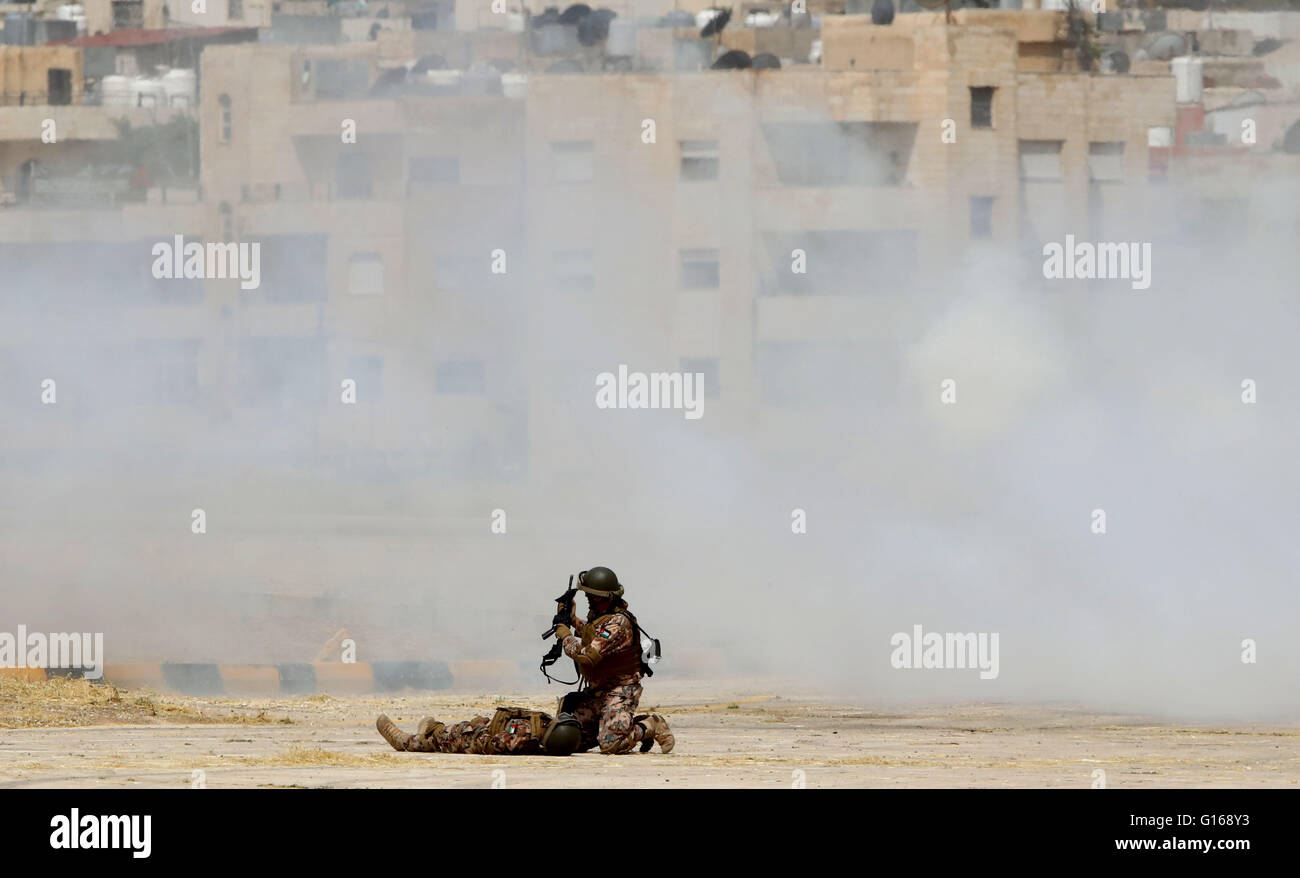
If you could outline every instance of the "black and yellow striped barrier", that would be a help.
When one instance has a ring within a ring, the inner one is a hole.
[[[362,694],[403,690],[437,690],[515,682],[519,675],[518,663],[506,660],[452,662],[425,661],[349,663],[339,662],[289,663],[270,665],[241,665],[210,663],[113,663],[105,665],[101,681],[123,688],[146,688],[192,695],[231,695]],[[55,676],[84,677],[84,670],[77,669],[0,668],[0,676],[25,680],[39,680]]]

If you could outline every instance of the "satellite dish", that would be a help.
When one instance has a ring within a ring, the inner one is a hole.
[[[752,61],[749,55],[742,50],[729,50],[718,58],[713,64],[711,69],[716,70],[743,69],[747,69],[752,67]]]
[[[1142,47],[1140,51],[1144,52],[1146,57],[1152,60],[1163,61],[1170,61],[1173,57],[1187,54],[1190,48],[1188,42],[1182,34],[1174,32],[1165,32],[1150,37]]]
[[[1279,48],[1283,45],[1282,41],[1274,38],[1265,38],[1256,43],[1252,50],[1252,54],[1256,56],[1261,56],[1272,52]]]
[[[700,31],[700,37],[703,38],[719,35],[730,20],[732,13],[731,6],[720,10],[707,21]]]
[[[590,15],[592,11],[591,7],[583,3],[575,3],[567,8],[559,16],[558,23],[569,25],[576,25],[583,19]]]

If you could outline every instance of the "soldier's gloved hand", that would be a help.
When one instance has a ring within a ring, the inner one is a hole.
[[[571,630],[567,625],[562,624],[558,624],[555,633],[557,640],[562,641],[573,634]]]

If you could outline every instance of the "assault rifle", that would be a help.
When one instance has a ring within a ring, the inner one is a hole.
[[[557,611],[552,620],[552,624],[541,636],[545,640],[555,635],[557,628],[561,625],[572,625],[574,616],[577,590],[573,583],[573,578],[572,574],[569,579],[569,587],[563,594],[555,599],[557,604]],[[563,656],[563,643],[557,638],[550,650],[543,656],[539,668],[547,679],[549,683],[553,681],[560,682],[565,685],[574,685],[577,681],[568,681],[556,680],[549,675],[547,668],[551,666]]]

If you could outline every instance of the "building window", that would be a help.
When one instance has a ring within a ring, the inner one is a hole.
[[[486,379],[484,362],[479,361],[445,361],[437,364],[436,369],[435,388],[438,393],[461,395],[483,395],[486,391]]]
[[[244,294],[257,300],[273,303],[304,303],[325,301],[331,288],[328,266],[327,236],[323,234],[311,235],[269,234],[263,231],[257,234],[261,252],[261,284],[258,289]],[[235,230],[237,236],[246,233],[237,223]]]
[[[813,186],[896,186],[904,183],[918,128],[917,123],[877,122],[764,122],[761,127],[765,144],[770,152],[778,179],[784,185]]]
[[[458,184],[460,179],[458,156],[417,156],[409,159],[408,168],[408,175],[410,183],[423,184]]]
[[[47,100],[49,105],[58,106],[70,105],[72,101],[72,70],[63,68],[50,68],[47,72]]]
[[[243,0],[228,0],[228,20],[243,20]]]
[[[703,374],[703,396],[707,399],[717,399],[720,395],[720,361],[716,358],[680,358],[680,370],[687,375]]]
[[[986,196],[972,196],[970,200],[970,237],[975,238],[987,238],[992,237],[992,219],[994,198]]]
[[[221,94],[219,98],[220,126],[220,142],[227,143],[231,142],[233,124],[232,119],[232,103],[229,94]]]
[[[1119,182],[1123,180],[1123,163],[1124,141],[1116,142],[1090,142],[1089,147],[1089,156],[1088,161],[1090,180],[1094,182]]]
[[[353,253],[349,258],[349,290],[351,294],[362,296],[375,296],[382,295],[384,291],[384,274],[382,258],[378,252]]]
[[[570,184],[591,182],[594,178],[594,144],[590,141],[560,141],[551,143],[552,151],[553,179],[555,183]]]
[[[683,289],[717,289],[720,285],[720,270],[719,251],[715,249],[684,249],[679,252],[680,284]]]
[[[350,358],[347,377],[355,381],[358,401],[364,401],[368,402],[381,400],[383,391],[383,358],[376,356],[360,356]]]
[[[993,128],[993,103],[994,87],[970,87],[971,103],[971,128]]]
[[[113,30],[132,29],[144,29],[144,19],[143,0],[113,0],[112,4]]]
[[[680,144],[681,153],[680,178],[684,182],[705,181],[713,181],[718,179],[719,163],[719,146],[717,140],[682,140]]]
[[[1063,141],[1047,140],[1020,140],[1019,145],[1019,167],[1020,179],[1027,182],[1062,181],[1061,156]]]
[[[567,293],[582,293],[594,291],[594,277],[593,250],[560,250],[553,253],[554,292]]]

